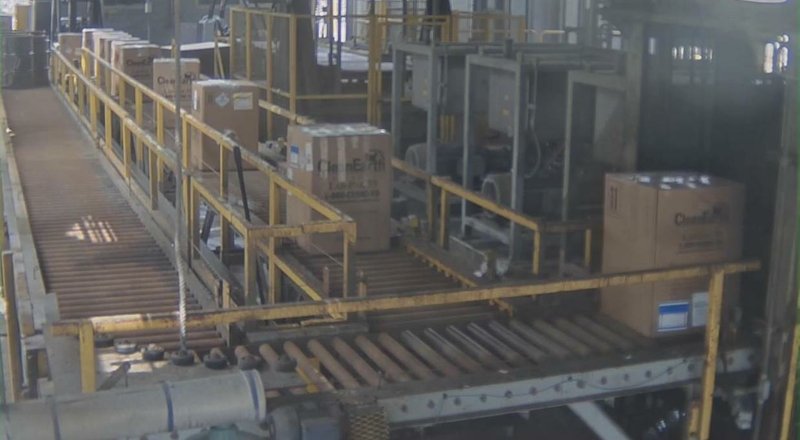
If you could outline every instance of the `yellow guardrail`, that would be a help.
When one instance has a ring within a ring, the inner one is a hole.
[[[583,233],[583,263],[586,268],[591,268],[593,249],[592,245],[594,225],[584,222],[549,222],[531,217],[501,205],[452,181],[445,177],[433,176],[420,169],[415,167],[400,159],[392,158],[392,165],[394,169],[423,182],[425,186],[426,198],[426,211],[428,223],[428,238],[438,237],[438,244],[443,248],[447,249],[449,240],[449,197],[459,197],[494,214],[531,231],[533,240],[532,261],[532,267],[531,272],[535,275],[540,275],[543,250],[541,243],[542,234],[564,234],[578,232]]]
[[[299,319],[319,316],[394,310],[407,308],[455,304],[478,301],[501,301],[505,299],[565,293],[617,286],[624,286],[672,280],[703,278],[709,279],[708,322],[705,333],[705,351],[700,396],[694,410],[690,412],[690,434],[701,439],[709,439],[711,416],[713,405],[725,276],[733,274],[759,270],[761,265],[758,260],[597,276],[578,279],[572,279],[523,284],[477,287],[456,291],[410,294],[379,295],[364,297],[244,307],[225,310],[189,312],[184,323],[189,329],[211,326],[224,326],[239,322],[262,320]],[[178,312],[170,313],[122,315],[63,321],[53,324],[49,331],[56,336],[77,336],[79,341],[82,392],[95,392],[96,369],[95,336],[98,332],[111,334],[131,331],[176,329],[180,326]]]
[[[163,182],[165,169],[176,170],[179,165],[186,170],[182,196],[185,202],[187,227],[194,252],[199,244],[199,206],[201,200],[218,213],[223,232],[230,227],[244,238],[244,287],[245,305],[257,304],[257,253],[265,254],[269,266],[268,303],[277,303],[281,275],[293,280],[299,278],[290,265],[284,264],[277,251],[281,239],[305,234],[328,233],[341,233],[343,237],[342,263],[346,273],[352,273],[353,257],[352,247],[357,237],[356,225],[352,219],[337,209],[282,177],[277,170],[255,153],[243,149],[232,139],[202,122],[185,110],[181,110],[182,138],[182,154],[180,158],[166,143],[165,117],[174,116],[174,104],[89,51],[84,51],[82,66],[97,65],[99,74],[116,77],[118,101],[110,94],[110,81],[105,81],[103,88],[96,85],[85,71],[74,66],[60,53],[54,51],[51,60],[54,81],[68,102],[97,139],[102,138],[102,150],[111,163],[133,188],[132,163],[143,164],[149,208],[159,210],[159,185]],[[241,212],[229,204],[228,183],[231,171],[226,162],[235,149],[239,149],[244,164],[267,179],[270,198],[267,221],[247,220]],[[192,144],[192,132],[200,133],[202,139],[209,138],[218,146],[222,165],[216,175],[215,191],[204,184],[190,160],[192,148],[201,148]],[[325,221],[295,227],[282,223],[280,202],[283,194],[289,194],[324,217]],[[145,99],[152,101],[155,123],[155,135],[144,128]],[[121,157],[114,152],[114,121],[119,122],[122,151]],[[354,294],[354,277],[344,277],[343,296]],[[300,287],[312,299],[319,299],[319,293]],[[223,256],[231,243],[222,239]],[[132,89],[133,103],[127,100]],[[102,121],[98,118],[102,108]]]

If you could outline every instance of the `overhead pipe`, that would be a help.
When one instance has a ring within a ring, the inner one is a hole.
[[[137,438],[147,435],[215,426],[245,421],[262,422],[266,415],[266,400],[262,381],[257,371],[249,370],[235,373],[127,389],[117,389],[87,394],[54,397],[10,404],[0,409],[0,438],[7,440],[96,440],[125,437]]]

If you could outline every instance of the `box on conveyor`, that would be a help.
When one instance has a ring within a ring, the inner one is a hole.
[[[205,80],[192,82],[192,115],[222,133],[228,132],[244,148],[254,153],[258,152],[259,120],[259,109],[258,105],[259,87],[250,82],[234,80]],[[191,160],[193,168],[218,171],[220,167],[219,147],[216,142],[196,130],[191,131]],[[229,169],[235,169],[234,159],[229,155]]]
[[[610,174],[606,176],[603,245],[603,273],[612,273],[659,269],[736,260],[741,256],[744,191],[742,184],[700,173],[671,173]],[[680,334],[703,328],[707,320],[708,296],[708,279],[687,279],[602,289],[601,297],[602,311],[646,336],[653,337]],[[732,276],[725,281],[724,313],[732,313],[738,303],[738,277]]]
[[[359,252],[381,251],[389,248],[391,231],[390,216],[392,193],[392,170],[390,160],[392,156],[392,137],[384,130],[363,123],[359,124],[326,124],[303,126],[290,126],[287,138],[287,178],[304,190],[329,203],[354,219],[357,224],[357,239],[355,250]],[[315,234],[298,238],[298,244],[305,250],[314,254],[322,253],[337,254],[342,252],[342,234]],[[287,199],[287,222],[292,225],[325,220],[297,198],[289,195]]]
[[[153,73],[152,69],[153,61],[158,55],[159,51],[158,46],[150,44],[132,44],[118,46],[117,57],[112,64],[116,69],[124,73],[145,86],[149,86],[152,82],[152,77]],[[126,99],[133,99],[134,88],[130,85],[126,90]],[[118,88],[112,83],[112,91]]]
[[[153,76],[152,87],[155,92],[169,100],[174,101],[176,92],[175,65],[175,60],[170,58],[156,58],[153,62]],[[181,66],[181,99],[182,108],[190,108],[192,102],[191,98],[192,94],[192,84],[200,78],[200,59],[184,58],[180,60]],[[174,118],[168,116],[164,118],[164,123],[165,127],[170,128],[174,127]]]
[[[58,33],[58,48],[61,53],[76,66],[80,66],[82,41],[82,33]]]
[[[121,57],[120,51],[123,46],[142,45],[146,45],[150,43],[133,37],[129,38],[125,38],[112,40],[107,40],[108,49],[103,51],[108,54],[109,62],[119,70],[121,63],[120,57]],[[117,96],[119,91],[119,86],[120,78],[116,75],[112,73],[111,77],[110,92],[112,96]],[[126,93],[126,99],[132,100],[134,98]],[[149,86],[149,83],[144,85]]]
[[[97,33],[114,31],[110,28],[86,28],[82,30],[82,49],[86,49],[94,53],[94,34]],[[85,69],[85,70],[90,76],[94,76],[95,72],[94,60],[88,59],[88,64]]]
[[[93,37],[94,41],[93,46],[93,52],[95,56],[94,65],[94,70],[96,78],[96,83],[100,86],[104,85],[107,77],[106,74],[106,70],[100,60],[111,63],[110,57],[106,50],[107,46],[106,42],[109,40],[131,38],[129,34],[117,31],[111,31],[109,32],[97,32],[93,33]],[[110,71],[108,77],[110,80]]]

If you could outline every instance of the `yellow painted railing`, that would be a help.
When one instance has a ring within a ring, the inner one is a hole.
[[[352,247],[357,238],[356,226],[352,219],[337,209],[286,180],[279,172],[253,152],[243,149],[232,139],[197,119],[185,110],[181,110],[182,138],[182,156],[178,157],[175,150],[168,146],[165,118],[175,116],[174,104],[90,52],[84,50],[82,66],[98,64],[103,75],[114,75],[118,83],[117,98],[111,97],[109,80],[101,88],[84,72],[71,64],[62,54],[54,52],[51,61],[54,81],[68,102],[98,140],[102,138],[101,149],[131,188],[139,188],[132,172],[134,164],[140,164],[147,182],[144,189],[148,193],[145,201],[153,211],[159,210],[159,195],[165,169],[175,170],[181,165],[185,171],[184,175],[183,196],[190,246],[195,251],[200,241],[198,225],[200,201],[204,202],[220,216],[223,235],[231,228],[244,238],[244,296],[246,305],[258,304],[257,261],[259,252],[268,259],[269,275],[267,302],[277,303],[281,276],[286,275],[291,280],[299,279],[293,268],[284,262],[277,251],[281,239],[305,234],[328,233],[341,233],[343,237],[342,263],[346,273],[352,273]],[[267,220],[246,219],[244,214],[229,203],[228,186],[231,170],[229,166],[223,166],[215,173],[216,181],[210,188],[190,160],[192,149],[202,145],[192,145],[192,132],[199,133],[199,140],[211,139],[219,148],[219,156],[223,165],[236,148],[240,151],[243,164],[266,179],[270,198]],[[290,194],[326,219],[321,222],[299,226],[286,225],[280,217],[282,194]],[[144,128],[145,100],[152,102],[155,134]],[[343,291],[345,296],[353,293],[353,277],[345,277]],[[115,123],[120,127],[119,142],[122,148],[122,155],[115,152]],[[321,293],[301,287],[310,299],[319,299]],[[223,255],[231,241],[222,239]],[[133,100],[127,99],[132,90]]]
[[[478,287],[457,291],[411,294],[381,295],[343,299],[244,307],[226,310],[189,312],[185,321],[187,328],[228,325],[239,322],[258,320],[298,319],[323,315],[344,315],[351,313],[384,311],[408,308],[455,304],[478,301],[500,301],[504,299],[566,293],[606,287],[633,285],[671,280],[708,278],[709,316],[705,334],[705,350],[700,397],[690,415],[691,436],[701,439],[709,439],[719,345],[719,336],[725,277],[732,274],[758,270],[761,265],[756,261],[739,262],[618,274],[523,284]],[[80,353],[81,385],[84,392],[95,392],[96,369],[95,336],[98,332],[110,334],[133,331],[178,329],[179,317],[176,312],[144,315],[138,314],[101,317],[57,322],[51,328],[51,334],[58,336],[78,336]]]
[[[515,224],[531,231],[533,242],[531,272],[535,275],[540,275],[543,256],[543,248],[541,243],[543,234],[563,234],[579,232],[583,234],[583,263],[586,268],[591,268],[593,248],[592,246],[594,225],[586,222],[548,222],[528,216],[501,205],[444,177],[432,176],[400,159],[394,157],[391,162],[395,170],[423,182],[425,186],[428,238],[438,237],[438,243],[443,249],[448,247],[449,237],[450,197],[456,197],[461,198]]]

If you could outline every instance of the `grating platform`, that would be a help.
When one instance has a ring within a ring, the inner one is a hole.
[[[8,116],[8,123],[15,135],[13,143],[46,291],[57,296],[59,318],[66,319],[122,314],[169,312],[177,310],[177,276],[168,259],[101,166],[95,149],[50,88],[19,90],[5,90],[3,94]],[[172,331],[118,335],[142,343],[158,342],[168,349],[177,348],[177,335]],[[215,329],[208,328],[189,332],[189,347],[203,350],[223,343]],[[201,308],[196,299],[190,295],[189,310]]]

